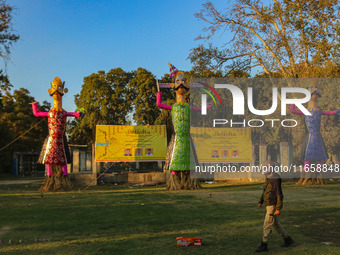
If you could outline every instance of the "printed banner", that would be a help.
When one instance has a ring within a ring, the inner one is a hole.
[[[190,128],[191,135],[196,153],[199,163],[212,162],[231,163],[235,162],[242,163],[247,163],[252,162],[252,155],[251,132],[251,128]]]
[[[128,126],[96,125],[96,161],[110,161],[114,162],[121,161],[119,162],[132,161],[165,161],[167,152],[166,127],[164,126]]]

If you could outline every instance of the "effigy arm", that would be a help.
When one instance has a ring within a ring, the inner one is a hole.
[[[67,116],[80,117],[82,116],[82,112],[81,111],[77,111],[75,112],[67,112]]]
[[[200,112],[202,108],[200,107],[192,107],[191,110],[194,111]],[[210,111],[212,107],[212,104],[208,104],[210,105],[207,105],[207,110],[209,110]]]
[[[157,93],[156,103],[157,107],[162,108],[160,109],[171,110],[172,108],[172,106],[164,104],[162,104],[162,93],[160,92]]]
[[[200,112],[201,111],[201,107],[192,107],[191,110],[194,111]]]
[[[46,117],[48,116],[48,112],[40,112],[38,108],[38,104],[39,103],[36,102],[32,103],[32,108],[34,116],[39,117]]]
[[[322,111],[321,114],[324,115],[335,115],[340,111],[338,110],[334,110],[332,111]]]
[[[196,112],[199,112],[203,109],[200,107],[191,107],[191,111],[192,110]],[[208,111],[210,111],[212,106],[210,103],[207,107]]]
[[[302,111],[298,110],[295,110],[295,104],[291,104],[290,107],[290,112],[294,114],[304,115]]]

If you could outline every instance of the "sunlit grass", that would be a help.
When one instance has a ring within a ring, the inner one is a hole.
[[[0,240],[0,253],[5,254],[252,254],[261,240],[264,209],[257,209],[257,202],[262,191],[260,183],[255,184],[251,183],[235,184],[214,183],[204,185],[204,190],[167,192],[164,187],[112,186],[107,185],[92,187],[87,190],[78,189],[72,192],[38,193],[38,185],[0,185]],[[282,239],[274,232],[270,239],[269,250],[276,254],[337,254],[340,247],[340,214],[340,182],[336,181],[328,185],[304,187],[284,182],[283,190],[285,196],[281,219],[283,225],[296,241],[296,246],[283,250],[280,246]],[[176,247],[176,236],[196,236],[202,238],[204,247]],[[35,243],[35,237],[40,240]]]

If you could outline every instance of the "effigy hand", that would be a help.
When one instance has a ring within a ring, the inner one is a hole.
[[[213,102],[209,102],[207,106],[207,110],[209,110],[209,111],[214,109],[215,108],[213,104]]]
[[[75,117],[84,117],[85,115],[84,109],[82,108],[77,108],[75,113],[76,113]]]

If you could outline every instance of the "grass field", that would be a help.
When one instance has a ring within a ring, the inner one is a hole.
[[[177,254],[253,254],[261,239],[263,222],[265,210],[256,208],[261,191],[262,184],[219,184],[206,185],[199,191],[169,192],[160,187],[97,186],[83,192],[78,191],[41,194],[38,190],[39,185],[0,185],[0,248],[0,254]],[[270,254],[340,254],[340,180],[323,186],[302,187],[289,183],[283,183],[284,205],[280,217],[283,225],[296,242],[291,248],[280,248],[282,241],[276,232],[272,234],[269,244]],[[177,236],[194,236],[202,238],[204,245],[200,247],[176,247]],[[35,237],[40,240],[35,243]],[[43,238],[48,239],[44,243]]]

